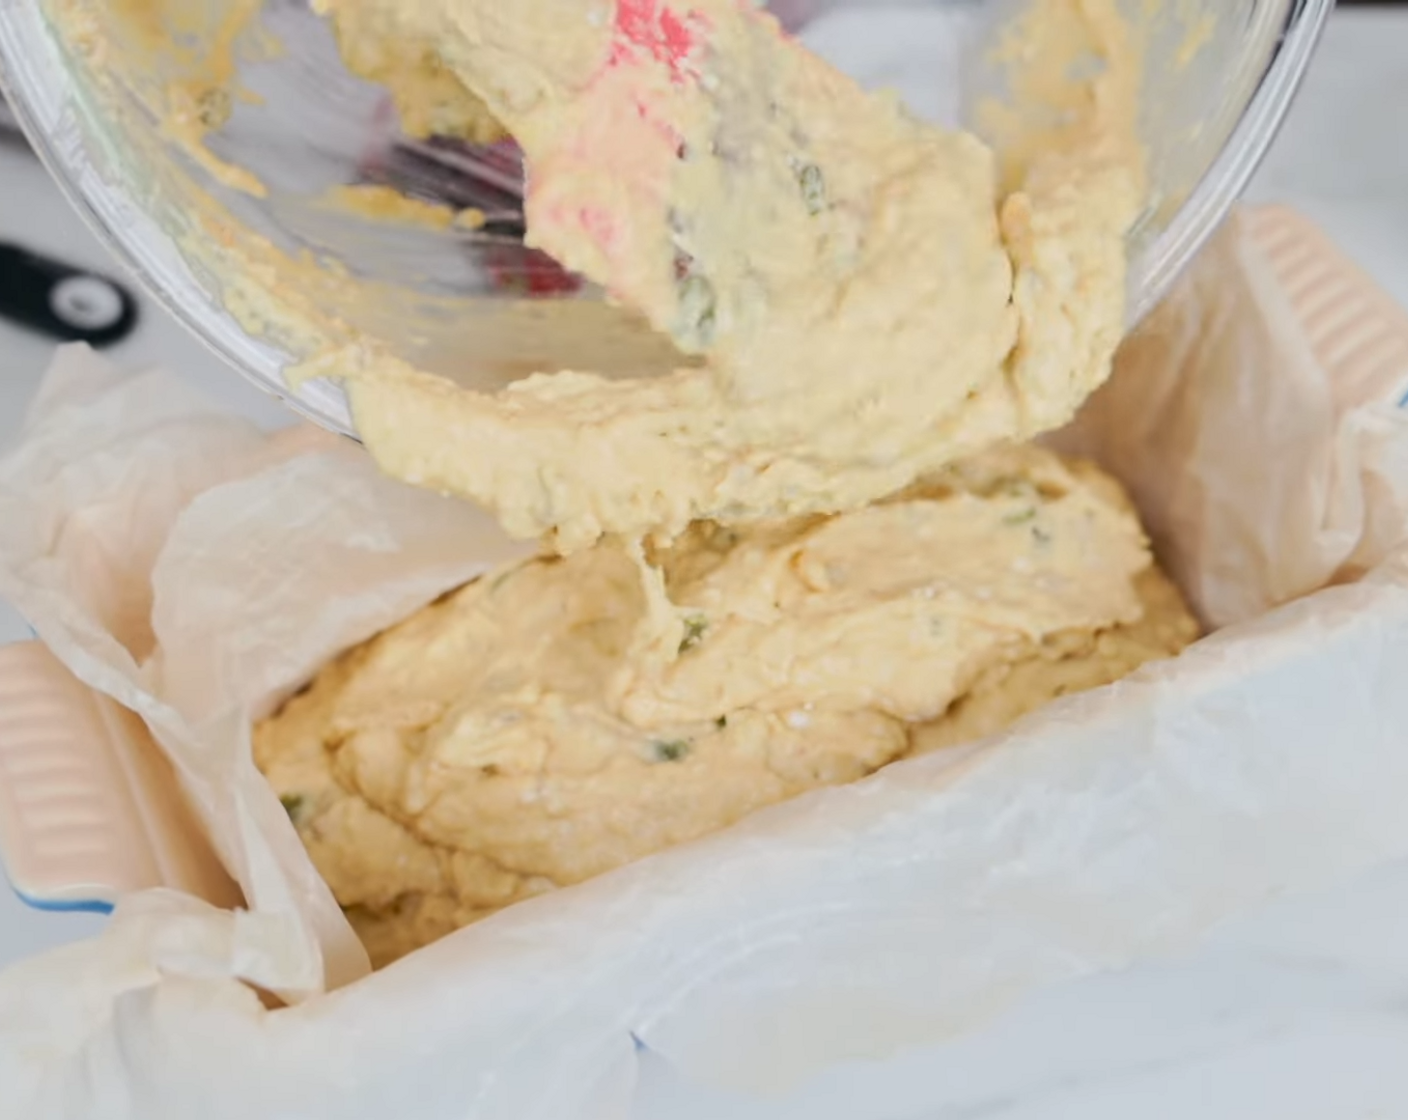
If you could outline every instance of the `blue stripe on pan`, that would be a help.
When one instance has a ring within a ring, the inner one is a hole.
[[[107,915],[113,911],[113,904],[99,900],[75,900],[71,901],[47,900],[31,897],[18,890],[14,890],[17,897],[28,906],[38,911],[60,913],[91,913]]]

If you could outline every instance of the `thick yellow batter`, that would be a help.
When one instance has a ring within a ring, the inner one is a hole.
[[[542,558],[495,572],[449,595],[326,668],[308,690],[255,730],[256,761],[284,800],[312,857],[380,964],[519,899],[589,878],[652,852],[725,827],[748,813],[816,787],[856,780],[899,758],[994,732],[1052,697],[1109,682],[1151,659],[1175,654],[1195,637],[1195,623],[1153,564],[1137,518],[1116,484],[1092,468],[1028,447],[988,452],[881,504],[836,517],[810,517],[737,528],[698,524],[673,545],[644,554],[609,540],[565,558]]]
[[[460,138],[475,143],[491,143],[505,138],[507,134],[482,101],[466,88],[428,43],[378,22],[374,11],[353,9],[348,17],[340,10],[333,10],[330,19],[344,63],[354,73],[387,89],[397,109],[404,132],[416,137],[446,136]]]
[[[312,371],[355,376],[351,388],[359,433],[389,473],[488,505],[514,535],[543,535],[564,553],[590,544],[604,532],[668,538],[699,518],[728,522],[858,508],[967,453],[1059,426],[1105,377],[1124,322],[1124,237],[1142,202],[1140,155],[1132,133],[1139,57],[1112,0],[1038,0],[1030,40],[1101,65],[1077,85],[1059,127],[1016,147],[1004,168],[977,138],[921,125],[890,98],[872,95],[779,33],[771,17],[735,0],[517,0],[324,0],[348,45],[365,36],[431,45],[438,65],[482,100],[523,146],[529,170],[528,220],[533,243],[606,287],[707,363],[647,381],[620,381],[592,371],[540,373],[496,395],[471,393],[398,364],[367,345],[324,357]]]

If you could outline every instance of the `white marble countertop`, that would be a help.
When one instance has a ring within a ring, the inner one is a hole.
[[[848,1071],[796,1099],[759,1110],[658,1086],[642,1104],[642,1115],[767,1117],[852,1118],[859,1120],[1099,1120],[1276,1117],[1280,1120],[1408,1117],[1408,865],[1393,866],[1314,898],[1289,900],[1225,931],[1189,956],[1064,986],[1035,997],[976,1035],[866,1071]],[[1408,11],[1347,10],[1333,16],[1320,56],[1284,131],[1250,193],[1253,200],[1290,202],[1319,222],[1388,292],[1408,303]],[[0,237],[100,268],[113,267],[31,158],[0,146]],[[188,375],[232,407],[270,421],[284,418],[279,407],[239,380],[149,302],[139,331],[112,354],[125,364],[161,363]],[[35,913],[0,888],[0,965],[93,931],[102,920],[89,915]],[[18,427],[27,400],[53,349],[47,342],[0,323],[0,443]],[[28,636],[21,622],[0,603],[0,642]]]

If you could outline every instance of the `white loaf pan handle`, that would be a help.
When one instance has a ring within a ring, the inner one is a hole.
[[[187,808],[169,766],[140,720],[116,703],[85,688],[37,641],[0,648],[0,851],[16,890],[33,905],[58,909],[107,909],[126,892],[157,886],[175,887],[224,906],[239,904],[240,894],[218,863]],[[1306,339],[1322,366],[1332,374],[1342,407],[1381,402],[1408,406],[1408,315],[1341,254],[1313,224],[1288,208],[1268,207],[1242,210],[1240,220],[1267,257],[1300,317]]]
[[[1329,373],[1340,410],[1376,403],[1408,407],[1408,313],[1340,252],[1333,242],[1313,223],[1289,207],[1268,206],[1241,210],[1239,218],[1268,260],[1297,315],[1306,341],[1323,369]]]
[[[173,887],[226,907],[240,903],[240,894],[215,857],[190,812],[169,764],[139,718],[112,700],[87,688],[37,640],[0,647],[0,850],[12,885],[23,900],[41,909],[106,911],[125,893],[155,887]]]

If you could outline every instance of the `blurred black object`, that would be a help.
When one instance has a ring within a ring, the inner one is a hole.
[[[138,303],[127,289],[109,278],[39,254],[15,244],[0,242],[0,317],[63,342],[86,342],[95,347],[109,346],[127,337],[138,323]],[[26,140],[7,104],[0,98],[0,142],[27,148]]]
[[[62,342],[85,342],[97,348],[112,345],[129,335],[138,321],[137,301],[124,287],[105,277],[32,252],[14,244],[0,243],[0,316]]]
[[[16,146],[27,147],[27,141],[14,115],[3,98],[0,98],[0,141]]]

